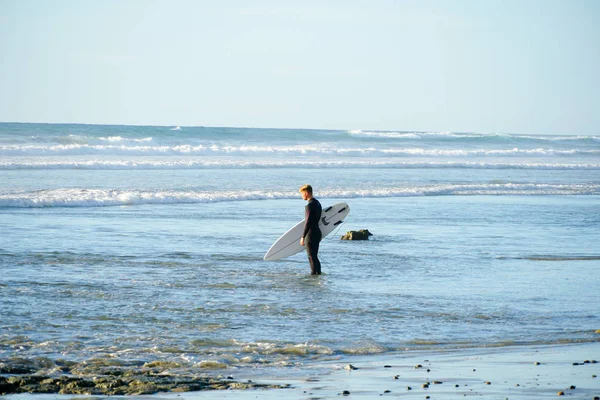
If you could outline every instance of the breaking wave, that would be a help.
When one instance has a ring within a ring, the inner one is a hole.
[[[142,170],[179,169],[211,169],[242,168],[246,169],[293,168],[354,168],[409,169],[512,169],[539,170],[595,170],[600,169],[600,163],[566,163],[522,162],[518,161],[508,162],[446,161],[416,161],[394,160],[312,160],[308,159],[296,160],[291,159],[279,160],[218,159],[146,159],[142,158],[128,159],[58,159],[51,157],[44,158],[14,158],[0,160],[0,170],[41,169],[123,170],[136,169]]]
[[[443,157],[498,156],[502,157],[511,156],[573,156],[600,155],[600,149],[558,149],[541,147],[528,149],[518,147],[503,149],[454,149],[414,147],[354,147],[319,144],[283,146],[249,145],[226,145],[208,144],[193,145],[189,144],[156,146],[144,145],[113,145],[67,144],[63,145],[0,145],[0,155],[11,156],[33,156],[56,155],[68,156],[87,155],[130,155],[139,156],[208,155],[243,156],[342,156],[397,157],[407,156],[420,157]],[[111,141],[119,141],[118,137],[114,137]]]
[[[188,204],[222,202],[291,199],[296,199],[298,194],[294,191],[205,191],[183,190],[116,190],[71,188],[69,189],[52,189],[0,194],[0,207],[13,208],[78,207],[97,207],[160,204]],[[320,198],[367,198],[429,196],[466,196],[489,195],[600,195],[600,184],[544,184],[522,183],[498,183],[496,184],[446,184],[406,187],[395,187],[363,189],[340,189],[324,190],[320,192]]]

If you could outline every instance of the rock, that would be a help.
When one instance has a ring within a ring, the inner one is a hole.
[[[371,234],[368,229],[361,229],[363,230],[355,231],[348,231],[345,235],[341,237],[341,240],[368,240],[369,236],[373,236],[372,232]]]
[[[566,394],[562,391],[560,391],[556,394],[559,396],[563,396]]]
[[[356,370],[360,369],[350,364],[349,364],[345,366],[344,369],[349,370]]]
[[[539,362],[534,362],[534,365],[539,366],[537,365],[541,365],[541,363]]]
[[[38,376],[26,375],[6,378],[0,376],[0,395],[16,393],[53,393],[75,395],[128,395],[151,394],[159,392],[180,392],[206,390],[241,389],[258,388],[283,388],[287,386],[255,384],[251,382],[245,383],[240,383],[233,380],[223,378],[219,379],[182,375],[175,376],[159,375],[148,375],[138,370],[138,374],[131,377],[107,375],[90,378],[64,375],[59,377]]]
[[[342,395],[347,396],[351,394],[350,391],[346,390],[345,389],[342,393]]]

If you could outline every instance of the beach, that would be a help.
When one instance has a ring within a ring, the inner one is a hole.
[[[498,348],[479,348],[438,352],[424,351],[373,356],[358,356],[322,362],[318,367],[319,373],[315,373],[310,368],[295,370],[289,376],[263,377],[258,381],[252,381],[253,375],[235,375],[234,379],[241,382],[251,381],[257,384],[278,386],[283,388],[256,388],[167,393],[134,396],[140,399],[245,399],[249,398],[272,399],[324,399],[345,397],[360,399],[383,397],[418,399],[447,399],[470,398],[501,399],[540,399],[559,398],[596,399],[600,394],[600,365],[595,358],[600,354],[600,345],[595,343],[546,346],[514,346]],[[50,395],[36,394],[36,399],[57,398],[61,399],[82,398],[81,395]],[[31,398],[32,394],[9,395],[9,399]]]
[[[591,136],[512,135],[451,132],[381,132],[273,129],[0,123],[0,383],[10,393],[32,390],[41,398],[70,396],[148,395],[152,398],[254,397],[304,399],[350,397],[458,398],[467,396],[502,399],[555,397],[562,390],[567,399],[599,396],[597,374],[600,289],[600,138]],[[304,205],[297,188],[309,182],[324,207],[344,202],[351,210],[344,223],[321,241],[322,276],[312,278],[304,252],[278,261],[264,261],[264,254],[281,235],[304,218]],[[365,241],[339,240],[348,230],[368,229],[374,235]],[[18,399],[33,395],[26,393],[7,395]]]
[[[309,370],[304,380],[293,382],[290,389],[269,390],[265,392],[206,393],[190,394],[187,398],[219,398],[230,399],[255,397],[260,398],[301,399],[336,398],[343,397],[365,399],[379,396],[418,399],[454,399],[463,398],[510,399],[530,399],[557,398],[562,391],[567,398],[590,399],[600,396],[600,382],[597,377],[600,367],[592,357],[599,355],[600,345],[594,344],[555,346],[523,346],[500,348],[482,348],[437,353],[425,352],[352,358],[343,362],[335,361],[330,362],[331,373],[323,375],[311,375]],[[348,369],[351,364],[356,370]],[[273,381],[283,383],[284,379]]]

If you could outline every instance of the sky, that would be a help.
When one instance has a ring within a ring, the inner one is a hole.
[[[600,0],[303,0],[221,0],[114,0],[92,1],[66,0],[0,0],[0,122],[20,122],[337,129],[600,135]]]

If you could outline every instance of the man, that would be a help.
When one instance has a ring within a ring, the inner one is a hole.
[[[302,196],[303,200],[307,200],[308,202],[305,208],[305,227],[300,242],[301,245],[306,247],[306,249],[311,270],[311,275],[321,275],[321,264],[318,258],[319,242],[321,241],[322,235],[318,225],[321,218],[322,208],[320,202],[313,197],[313,191],[312,186],[307,184],[298,189]]]

